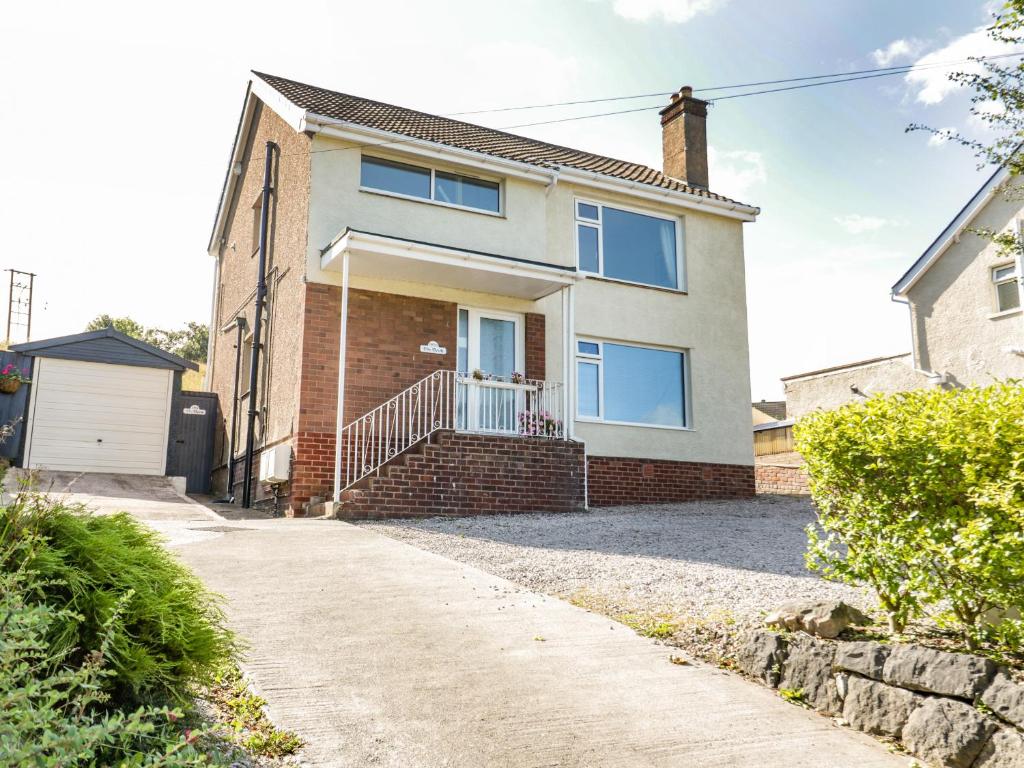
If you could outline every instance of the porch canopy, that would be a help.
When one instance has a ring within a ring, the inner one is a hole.
[[[345,228],[321,254],[321,267],[324,271],[342,273],[346,255],[349,259],[348,274],[430,284],[533,300],[545,297],[575,283],[579,277],[574,267],[565,267],[371,233]]]

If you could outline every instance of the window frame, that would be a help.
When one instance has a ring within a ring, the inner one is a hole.
[[[995,316],[1000,316],[1024,311],[1024,303],[1021,299],[1021,290],[1018,264],[1014,261],[994,265],[990,269],[990,276],[995,306]],[[1017,287],[1018,295],[1018,306],[1004,309],[1000,305],[998,286],[1011,282]],[[1002,278],[997,278],[997,271],[1011,269],[1010,275]]]
[[[614,203],[604,203],[594,199],[573,196],[573,243],[576,269],[579,273],[623,284],[679,293],[687,293],[687,278],[684,248],[684,217],[670,215],[642,208]],[[603,231],[605,218],[604,211],[605,207],[674,223],[677,285],[672,287],[604,275],[604,254]],[[581,268],[578,229],[581,225],[597,230],[598,254],[598,271],[595,272]],[[580,217],[579,211],[579,204],[594,206],[598,209],[598,220]]]
[[[645,344],[605,339],[587,336],[576,336],[574,343],[574,380],[575,420],[582,422],[689,432],[694,432],[691,406],[692,396],[690,369],[691,349],[652,344]],[[631,347],[645,350],[674,352],[682,355],[683,422],[681,426],[606,419],[605,398],[606,388],[604,380],[604,347],[605,343],[617,346]],[[598,416],[580,415],[580,407],[578,365],[581,363],[596,364],[598,368]],[[597,354],[581,352],[579,346],[581,342],[599,345]]]
[[[360,154],[359,191],[374,194],[464,211],[501,218],[505,218],[505,188],[504,179],[480,174],[470,174],[462,171],[417,164],[403,160],[381,155]],[[422,171],[428,171],[430,176],[430,197],[421,197],[364,185],[362,181],[362,166],[364,158],[403,165]],[[438,171],[450,175],[496,184],[498,196],[498,210],[496,211],[443,201],[436,198],[436,175]]]

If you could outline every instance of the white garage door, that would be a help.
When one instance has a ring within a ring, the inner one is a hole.
[[[37,357],[29,413],[26,466],[43,469],[161,475],[165,470],[169,411],[173,373],[169,370]]]

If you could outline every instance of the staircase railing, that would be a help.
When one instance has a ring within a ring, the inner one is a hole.
[[[564,438],[562,385],[519,377],[479,377],[446,370],[437,370],[344,427],[340,435],[341,467],[340,490],[345,490],[381,468],[384,464],[440,430],[449,430],[558,439]]]

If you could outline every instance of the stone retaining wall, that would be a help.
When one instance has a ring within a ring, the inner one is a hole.
[[[866,733],[900,740],[910,753],[932,765],[953,768],[1021,768],[1024,764],[1024,686],[988,659],[967,654],[949,653],[914,645],[888,645],[864,641],[851,642],[822,640],[800,632],[791,634],[760,630],[749,633],[741,642],[736,662],[742,671],[766,685],[791,692],[802,691],[802,701],[820,712],[841,717],[847,724]]]
[[[810,494],[806,470],[800,466],[758,463],[755,467],[756,494],[805,495]]]

